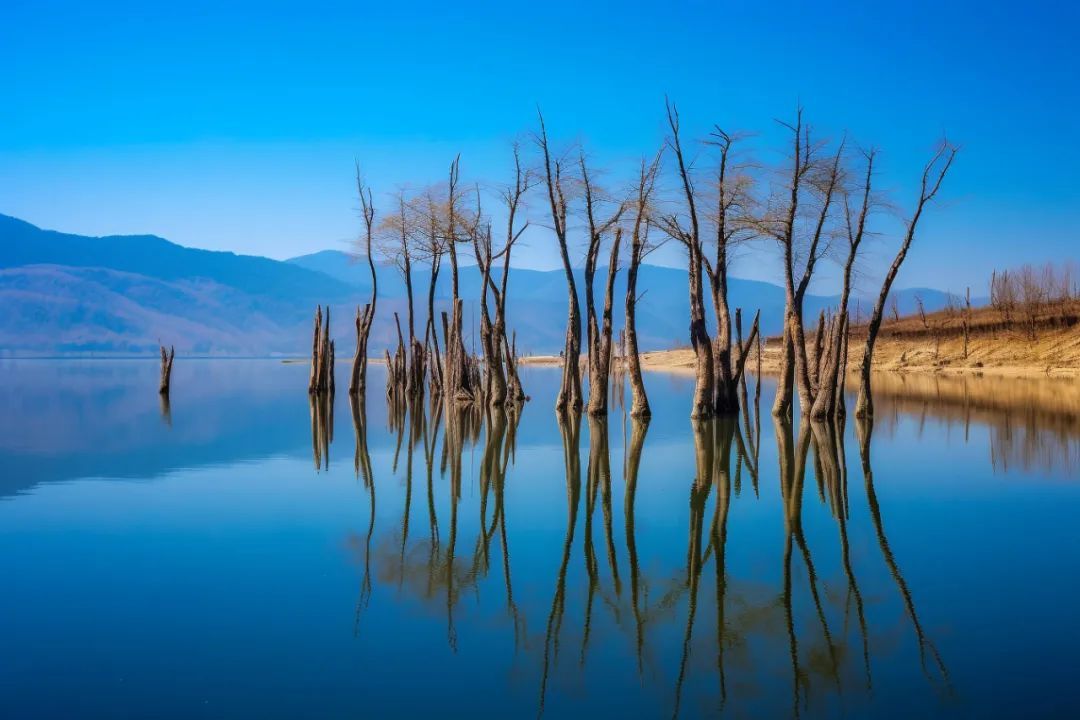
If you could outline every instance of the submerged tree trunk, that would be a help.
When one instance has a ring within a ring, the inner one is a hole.
[[[836,326],[829,345],[825,350],[831,361],[824,372],[824,377],[819,378],[819,389],[811,413],[812,418],[820,420],[830,416],[839,418],[845,413],[844,400],[844,385],[846,376],[849,330],[849,315],[848,308],[854,264],[865,232],[867,218],[871,205],[871,190],[875,152],[872,148],[866,153],[867,163],[861,206],[856,221],[852,222],[851,207],[845,202],[846,227],[848,240],[848,254],[843,270],[842,291],[836,319]]]
[[[614,284],[618,268],[618,255],[622,234],[622,230],[617,228],[610,254],[601,323],[593,354],[594,358],[590,364],[590,390],[589,413],[593,415],[606,415],[608,410],[609,380],[612,356],[612,324]]]
[[[715,385],[712,345],[708,335],[703,298],[703,272],[702,245],[695,192],[681,146],[679,116],[675,107],[668,103],[667,114],[671,135],[669,145],[675,153],[689,227],[684,227],[676,216],[667,219],[666,232],[686,246],[688,254],[689,330],[690,341],[696,357],[696,381],[690,417],[697,418],[709,417],[713,414]]]
[[[172,345],[167,352],[164,346],[160,346],[161,366],[159,388],[159,394],[168,397],[171,385],[171,375],[175,354],[175,350]]]
[[[867,335],[860,368],[860,379],[859,394],[856,409],[856,416],[863,418],[873,416],[873,406],[870,381],[872,357],[878,333],[881,325],[885,304],[893,283],[913,241],[917,226],[926,206],[936,195],[957,153],[957,149],[944,141],[935,154],[923,169],[920,194],[914,214],[908,223],[904,239],[884,279],[867,328]]]
[[[580,412],[582,405],[582,397],[579,362],[581,343],[581,319],[576,284],[570,259],[567,234],[567,201],[563,187],[562,168],[560,161],[552,160],[543,118],[539,115],[540,133],[538,140],[542,151],[547,191],[554,230],[559,247],[560,256],[567,282],[568,302],[567,328],[563,356],[562,382],[556,401],[556,412]]]
[[[358,167],[356,177],[365,228],[365,249],[372,282],[371,301],[363,307],[363,313],[358,305],[355,322],[356,336],[356,346],[350,376],[349,394],[355,396],[363,396],[366,388],[367,347],[368,339],[375,315],[377,295],[377,276],[372,255],[372,243],[374,216],[374,208],[371,190],[364,185]]]
[[[636,330],[637,277],[641,263],[648,250],[648,222],[649,202],[661,156],[659,152],[649,167],[642,160],[637,191],[636,214],[631,236],[625,303],[624,334],[624,358],[631,388],[631,416],[638,418],[647,418],[652,414],[642,376]]]

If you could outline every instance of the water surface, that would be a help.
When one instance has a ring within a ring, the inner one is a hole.
[[[381,368],[372,366],[369,397],[355,407],[343,391],[330,404],[308,400],[306,366],[269,361],[178,361],[168,406],[156,396],[156,364],[139,361],[11,361],[0,364],[0,711],[2,717],[446,717],[595,716],[1005,717],[1070,715],[1076,705],[1080,622],[1071,606],[1080,582],[1077,386],[909,377],[879,380],[876,424],[786,425],[770,418],[773,384],[748,387],[749,412],[736,421],[690,422],[691,378],[655,374],[647,377],[655,417],[646,426],[627,418],[618,393],[609,419],[558,423],[552,409],[559,371],[526,368],[523,380],[532,398],[519,419],[386,406]]]

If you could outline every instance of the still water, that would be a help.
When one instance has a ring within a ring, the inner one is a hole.
[[[1080,585],[1080,431],[1076,384],[884,377],[878,385],[876,425],[784,427],[769,416],[774,385],[765,379],[756,415],[754,381],[747,387],[750,412],[736,422],[690,423],[691,378],[657,374],[646,377],[655,416],[646,427],[629,419],[616,396],[610,420],[559,424],[552,410],[559,371],[527,368],[522,379],[532,398],[517,421],[387,409],[381,367],[372,367],[368,400],[355,408],[341,391],[330,405],[309,403],[306,366],[269,361],[178,361],[170,407],[158,402],[155,363],[138,361],[30,361],[0,363],[0,716],[5,718],[90,717],[820,717],[1025,717],[1071,715],[1080,700],[1080,619],[1074,605]]]

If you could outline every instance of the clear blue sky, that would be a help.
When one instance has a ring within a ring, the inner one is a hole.
[[[762,132],[758,145],[777,148],[774,118],[788,116],[799,100],[821,130],[882,148],[880,185],[907,207],[923,159],[943,131],[964,147],[940,207],[935,208],[898,285],[982,289],[992,267],[1080,256],[1080,143],[1076,139],[1080,106],[1079,12],[1069,3],[850,3],[848,7],[779,2],[562,3],[295,3],[61,3],[14,0],[0,11],[0,210],[49,228],[92,234],[151,232],[187,245],[285,257],[342,245],[358,231],[351,162],[358,156],[377,189],[437,180],[459,150],[467,177],[499,182],[506,172],[509,141],[533,127],[536,104],[542,105],[555,137],[583,141],[597,160],[618,166],[654,150],[663,137],[663,96],[678,100],[688,133],[714,124]],[[765,251],[744,254],[736,274],[764,279],[775,276],[775,257]],[[535,234],[521,254],[522,264],[551,268],[557,260],[550,242]],[[882,263],[892,238],[882,237],[866,268]]]

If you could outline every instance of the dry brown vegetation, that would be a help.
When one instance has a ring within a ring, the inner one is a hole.
[[[1080,300],[1047,307],[1035,311],[1035,340],[1029,336],[1030,321],[1009,320],[1001,310],[991,307],[973,309],[970,314],[966,357],[964,334],[964,311],[956,308],[884,321],[874,352],[873,369],[912,373],[977,374],[1017,377],[1056,376],[1080,377]],[[694,373],[695,357],[692,349],[683,348],[641,353],[642,369]],[[776,374],[782,369],[781,338],[768,338],[762,356],[762,368],[765,373]],[[862,354],[865,325],[852,325],[848,362],[849,374],[858,367]],[[559,363],[558,357],[536,356],[521,359],[521,363],[540,364]],[[750,361],[756,360],[752,351]]]

